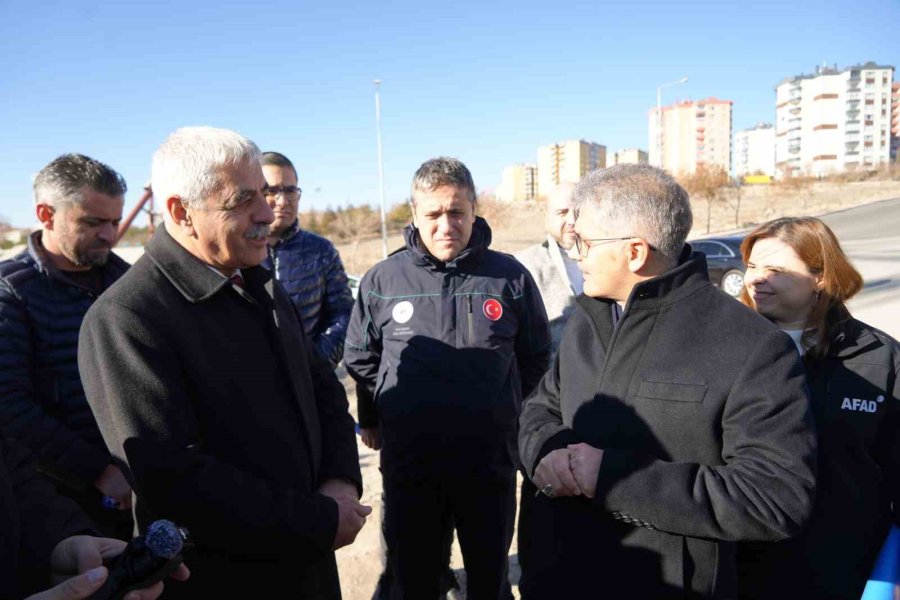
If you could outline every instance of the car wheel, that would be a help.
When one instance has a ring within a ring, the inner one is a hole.
[[[744,273],[736,268],[728,271],[723,275],[720,286],[722,290],[731,296],[737,298],[739,297],[744,286]]]

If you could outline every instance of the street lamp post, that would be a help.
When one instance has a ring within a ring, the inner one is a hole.
[[[381,125],[380,92],[381,79],[374,79],[375,91],[375,102],[377,133],[377,149],[380,197],[380,216],[383,257],[387,258],[388,254],[386,224],[385,192]]]
[[[686,76],[678,80],[660,85],[657,89],[656,127],[656,134],[657,166],[662,168],[664,163],[662,155],[662,138],[661,99],[661,92],[663,88],[669,87],[682,84],[688,82],[688,78]]]

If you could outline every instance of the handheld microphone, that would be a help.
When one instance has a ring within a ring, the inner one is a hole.
[[[188,533],[168,520],[159,520],[151,523],[145,535],[133,538],[127,545],[123,552],[106,563],[109,573],[108,577],[103,586],[90,596],[90,600],[120,600],[129,592],[150,586],[172,574],[183,561],[181,552]]]

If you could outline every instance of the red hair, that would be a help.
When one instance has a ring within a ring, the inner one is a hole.
[[[845,303],[863,287],[864,281],[859,272],[854,268],[831,229],[819,219],[814,217],[784,217],[760,225],[747,235],[741,245],[742,257],[746,265],[755,242],[765,238],[776,238],[791,247],[812,273],[820,278],[820,296],[809,316],[806,328],[814,330],[815,345],[807,352],[813,358],[822,358],[827,354],[834,332],[838,325],[851,317]],[[741,301],[748,306],[756,309],[746,287],[741,292]]]

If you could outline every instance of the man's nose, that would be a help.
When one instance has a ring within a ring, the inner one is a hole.
[[[254,202],[255,206],[255,211],[253,215],[254,221],[256,223],[260,223],[271,224],[275,219],[273,207],[261,192],[257,192]]]
[[[118,234],[118,227],[111,222],[106,222],[98,229],[97,238],[105,243],[112,244],[116,241]]]

